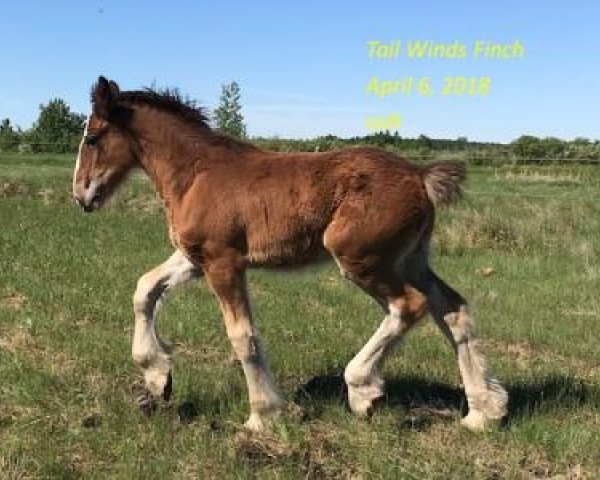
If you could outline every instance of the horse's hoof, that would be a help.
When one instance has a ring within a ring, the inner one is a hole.
[[[162,397],[165,402],[169,402],[170,398],[171,398],[173,385],[172,384],[172,375],[170,370],[167,377],[167,380],[163,390]]]
[[[144,392],[146,393],[141,394],[137,399],[138,406],[142,414],[146,417],[150,417],[156,410],[157,406],[156,402],[152,396],[149,392]]]
[[[470,410],[467,416],[463,417],[460,422],[462,426],[472,431],[477,432],[482,432],[494,427],[499,424],[499,420],[495,419],[491,419],[487,417],[481,412],[474,410]]]
[[[353,413],[359,417],[364,418],[370,418],[373,414],[376,407],[384,401],[384,394],[383,389],[378,386],[369,386],[355,387],[348,385],[348,405]]]

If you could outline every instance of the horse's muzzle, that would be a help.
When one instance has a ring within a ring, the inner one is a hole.
[[[83,210],[88,213],[98,209],[103,203],[105,190],[102,185],[95,181],[90,182],[78,182],[74,187],[73,192],[73,196],[77,204],[82,207]]]
[[[82,199],[75,196],[74,195],[74,199],[77,204],[82,208],[84,212],[88,213],[93,212],[94,208],[93,204],[88,205]]]

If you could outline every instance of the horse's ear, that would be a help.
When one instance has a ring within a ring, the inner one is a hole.
[[[103,76],[99,76],[98,80],[92,91],[91,99],[93,106],[93,111],[96,116],[102,119],[108,119],[109,112],[112,110],[116,103],[120,91],[118,85],[113,81],[109,81]]]
[[[115,81],[111,80],[109,81],[109,85],[111,93],[112,98],[116,100],[120,93],[120,89],[118,85]]]

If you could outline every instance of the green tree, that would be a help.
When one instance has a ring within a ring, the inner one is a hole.
[[[516,139],[510,144],[513,151],[517,156],[531,159],[535,158],[539,158],[543,157],[545,152],[540,139],[534,136],[528,135],[523,135]]]
[[[552,137],[547,137],[541,140],[541,144],[543,152],[546,157],[559,157],[563,155],[565,150],[566,143],[558,138]]]
[[[468,138],[465,136],[459,136],[456,141],[456,145],[462,150],[466,149],[468,145]]]
[[[240,93],[240,89],[238,83],[234,81],[228,84],[222,85],[222,89],[219,106],[214,113],[218,129],[222,132],[238,138],[242,138],[246,137],[246,128],[241,110]]]
[[[420,134],[418,138],[418,143],[420,147],[424,148],[429,150],[433,148],[433,142],[431,138],[423,134]]]
[[[64,153],[76,151],[82,135],[84,121],[85,117],[83,115],[71,112],[70,108],[64,100],[57,98],[49,101],[46,105],[40,105],[40,114],[32,130],[32,140],[36,151],[60,153]]]
[[[12,151],[16,150],[20,141],[20,131],[16,131],[11,124],[10,119],[6,118],[0,122],[0,151]]]

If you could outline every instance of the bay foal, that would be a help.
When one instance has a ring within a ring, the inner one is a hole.
[[[391,153],[373,148],[357,148],[321,153],[284,154],[267,151],[212,131],[200,109],[172,94],[150,91],[121,91],[115,82],[100,77],[91,94],[92,108],[79,149],[73,181],[74,197],[86,212],[99,209],[133,168],[142,168],[150,178],[164,204],[174,254],[169,259],[140,278],[133,299],[135,322],[132,351],[134,360],[143,370],[147,388],[153,396],[171,396],[171,351],[156,332],[155,318],[158,301],[172,288],[195,277],[205,277],[220,303],[226,332],[243,367],[249,391],[250,414],[246,427],[260,431],[285,404],[277,389],[251,315],[245,272],[248,267],[291,267],[319,260],[324,254],[333,257],[343,275],[379,303],[386,316],[376,332],[345,369],[350,408],[359,415],[368,415],[375,400],[384,394],[384,382],[379,372],[383,359],[410,328],[428,311],[455,349],[470,411],[462,423],[473,429],[483,429],[488,421],[506,414],[507,393],[489,374],[474,342],[473,322],[464,299],[433,273],[428,265],[428,251],[434,223],[434,205],[457,200],[465,173],[464,165],[450,162],[418,167]]]

